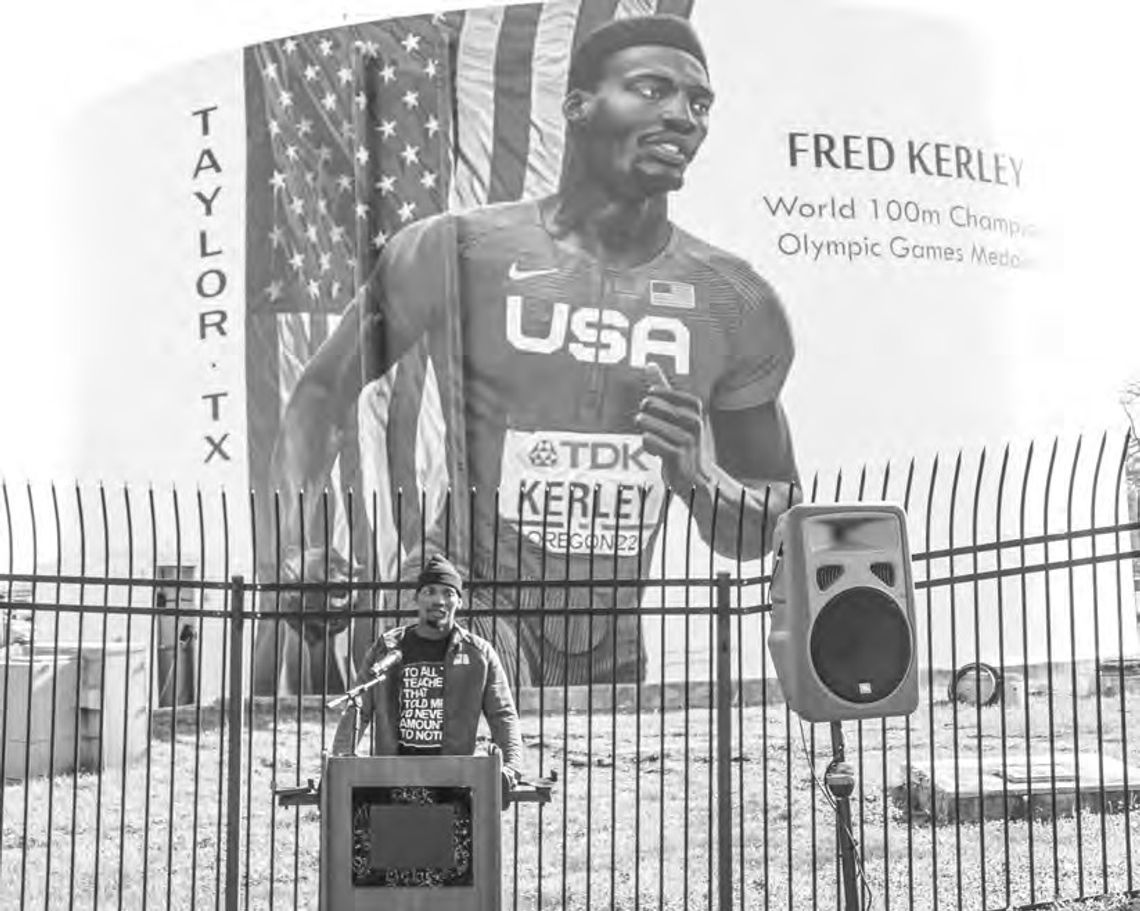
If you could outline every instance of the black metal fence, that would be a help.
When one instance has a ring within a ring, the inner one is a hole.
[[[352,495],[323,501],[325,553],[365,554],[346,582],[292,576],[257,556],[281,503],[236,502],[222,494],[2,487],[0,907],[315,907],[318,881],[319,819],[314,808],[279,807],[273,790],[317,777],[338,717],[324,707],[350,669],[354,642],[412,616],[405,585],[387,578],[376,533],[361,548]],[[916,583],[922,702],[914,716],[847,724],[848,754],[858,774],[852,814],[862,886],[869,906],[883,909],[1047,907],[1056,900],[1137,891],[1140,864],[1140,735],[1133,729],[1139,688],[1137,450],[1129,437],[1014,449],[816,477],[804,498],[817,501],[891,500],[907,507]],[[800,722],[783,703],[764,643],[768,632],[768,561],[728,560],[705,548],[682,504],[667,505],[650,555],[629,579],[599,557],[583,577],[567,579],[551,554],[549,574],[523,580],[500,558],[474,584],[467,622],[488,630],[516,660],[507,662],[524,684],[525,644],[498,634],[526,623],[543,632],[529,685],[518,685],[528,773],[558,776],[551,805],[514,807],[504,824],[503,908],[829,908],[839,906],[835,817],[818,779],[831,754],[827,728]],[[595,652],[584,679],[546,674],[542,642],[569,645],[577,636]],[[633,650],[633,676],[616,672],[621,648]],[[612,595],[620,588],[637,590],[632,611]],[[279,558],[289,542],[270,539],[268,553]]]

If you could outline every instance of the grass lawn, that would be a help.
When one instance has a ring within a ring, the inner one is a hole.
[[[1030,693],[1027,710],[1007,711],[1003,738],[1001,710],[968,707],[925,703],[911,720],[846,725],[848,754],[859,777],[852,813],[866,877],[878,908],[987,909],[1140,888],[1140,810],[1072,813],[1053,819],[936,824],[892,798],[909,750],[915,759],[943,758],[959,754],[1020,757],[1070,754],[1075,746],[1124,759],[1119,695],[1097,701],[1055,690],[1051,707],[1045,693]],[[531,715],[523,718],[530,773],[559,774],[552,805],[517,807],[504,819],[504,909],[711,909],[716,902],[715,812],[710,711],[697,709],[660,712]],[[223,779],[218,708],[180,713],[175,727],[168,712],[152,719],[150,752],[126,769],[6,785],[0,853],[0,908],[57,907],[126,907],[213,908],[224,873]],[[779,706],[733,708],[733,862],[737,909],[835,908],[835,817],[814,784],[803,741],[812,749],[812,732]],[[242,894],[250,908],[316,907],[319,821],[315,808],[276,808],[271,788],[318,776],[320,752],[330,743],[335,719],[308,702],[283,701],[256,704],[251,729],[243,736]],[[828,729],[814,727],[817,771],[831,755]],[[1139,729],[1129,732],[1128,759],[1140,769]],[[1135,911],[1135,905],[1117,899],[1080,907]]]

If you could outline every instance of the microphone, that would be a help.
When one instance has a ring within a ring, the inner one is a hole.
[[[364,692],[380,682],[394,669],[402,662],[404,656],[400,649],[393,649],[369,667],[369,677],[347,691],[341,696],[329,701],[328,708],[337,708],[349,701],[357,706],[359,696]]]
[[[393,649],[371,666],[370,671],[371,677],[377,680],[381,679],[403,661],[403,652],[399,649]]]

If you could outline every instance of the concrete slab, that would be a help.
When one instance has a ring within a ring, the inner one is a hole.
[[[1134,809],[1140,810],[1140,769],[1126,766],[1116,757],[1089,751],[1078,754],[1057,752],[1054,763],[1046,752],[1026,762],[1025,755],[1009,755],[1003,767],[1001,756],[968,756],[937,760],[916,760],[900,768],[902,783],[891,791],[897,805],[905,808],[909,799],[912,812],[927,818],[933,815],[937,822],[975,822],[987,819],[1045,818],[1075,813],[1079,797],[1080,809],[1096,812],[1121,812],[1129,801]]]

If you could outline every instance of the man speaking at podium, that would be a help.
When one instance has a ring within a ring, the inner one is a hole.
[[[486,718],[493,741],[502,753],[504,774],[514,783],[523,756],[517,711],[502,664],[491,643],[455,624],[456,611],[462,602],[463,581],[455,567],[439,553],[427,561],[418,577],[416,594],[417,622],[384,632],[367,652],[357,684],[376,678],[383,678],[360,694],[360,719],[355,704],[347,706],[339,722],[332,745],[333,755],[353,754],[364,730],[371,724],[372,755],[473,755],[480,713]]]

